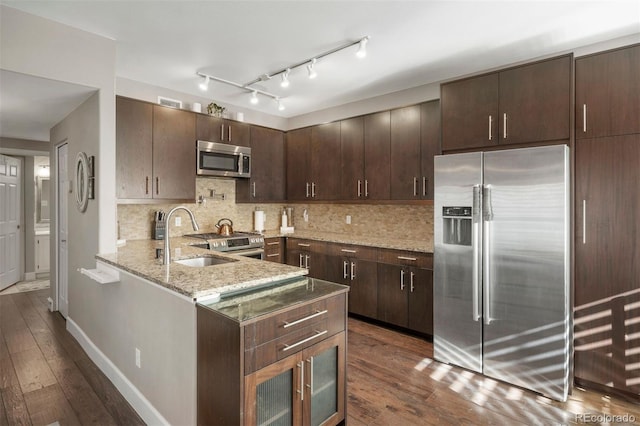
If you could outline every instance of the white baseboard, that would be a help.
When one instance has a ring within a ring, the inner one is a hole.
[[[36,272],[25,272],[24,277],[24,281],[32,281],[36,279]]]
[[[90,358],[98,367],[111,381],[140,416],[146,424],[153,425],[169,425],[169,423],[161,414],[127,378],[107,356],[95,345],[78,325],[69,317],[66,318],[67,330],[80,344]]]

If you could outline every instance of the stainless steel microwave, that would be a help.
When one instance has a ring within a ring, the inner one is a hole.
[[[237,177],[244,178],[249,178],[251,173],[251,148],[247,147],[197,140],[197,174],[205,176]]]

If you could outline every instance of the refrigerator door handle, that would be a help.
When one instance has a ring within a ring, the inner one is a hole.
[[[473,258],[473,270],[472,297],[473,321],[479,321],[481,317],[482,304],[479,296],[482,283],[482,251],[480,246],[481,238],[481,232],[482,214],[481,216],[482,198],[481,185],[478,184],[473,186],[473,204],[472,208],[473,216],[472,230]]]
[[[491,316],[490,279],[490,268],[489,264],[491,229],[491,222],[493,218],[493,215],[491,203],[491,185],[485,185],[483,188],[482,200],[483,210],[483,242],[482,253],[483,263],[482,267],[483,281],[483,297],[484,301],[483,306],[483,310],[484,324],[490,325],[492,320]]]

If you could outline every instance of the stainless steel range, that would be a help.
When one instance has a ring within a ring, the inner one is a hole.
[[[200,244],[193,244],[201,247],[220,252],[224,252],[259,259],[263,259],[264,253],[264,238],[261,234],[240,232],[235,232],[230,235],[226,236],[215,233],[210,233],[188,234],[183,236],[205,240]]]

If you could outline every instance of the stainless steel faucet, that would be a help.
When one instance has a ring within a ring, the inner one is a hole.
[[[193,213],[187,208],[183,206],[179,206],[170,210],[167,214],[165,218],[166,229],[165,232],[164,243],[163,264],[167,265],[171,263],[170,240],[170,220],[173,213],[178,210],[184,210],[189,214],[194,231],[198,231],[199,227],[196,221]]]

